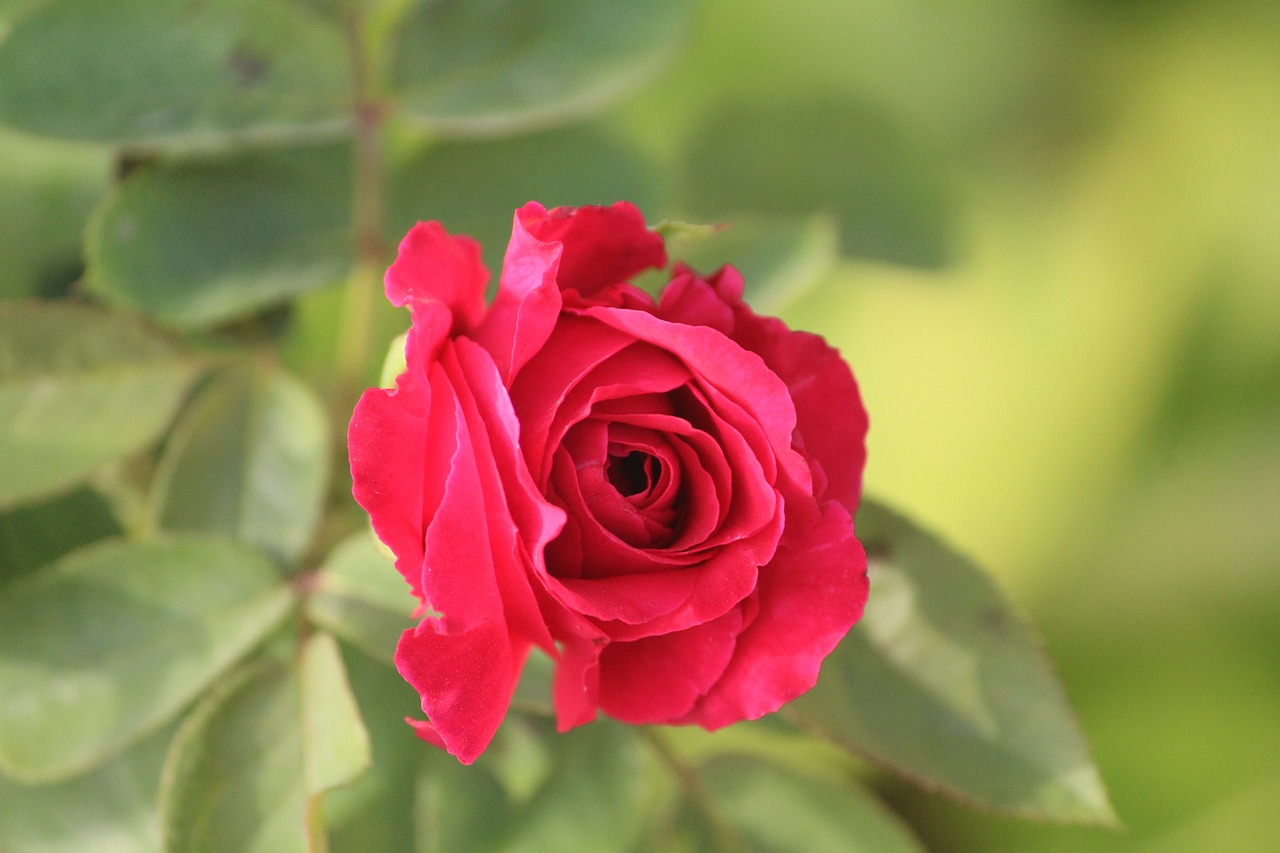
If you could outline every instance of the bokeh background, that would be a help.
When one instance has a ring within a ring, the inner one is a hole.
[[[1273,851],[1280,842],[1280,377],[1280,5],[1268,1],[1183,2],[863,0],[703,0],[671,65],[649,85],[585,124],[491,143],[433,146],[418,180],[391,187],[392,230],[423,217],[482,236],[496,259],[512,208],[530,197],[564,205],[631,197],[653,215],[736,223],[714,245],[689,251],[733,256],[770,285],[754,293],[759,306],[831,339],[854,365],[872,415],[868,491],[913,514],[990,570],[1037,623],[1093,747],[1125,829],[1048,827],[987,816],[882,778],[880,788],[936,851]],[[43,141],[0,132],[0,296],[62,293],[79,277],[82,232],[118,164],[104,147]],[[0,19],[31,3],[0,2]]]

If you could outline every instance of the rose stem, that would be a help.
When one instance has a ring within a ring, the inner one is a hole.
[[[340,323],[335,359],[335,404],[343,425],[364,382],[369,363],[375,304],[380,295],[380,271],[386,266],[386,247],[382,235],[386,185],[382,130],[388,110],[381,94],[377,72],[377,40],[370,38],[364,15],[355,3],[346,16],[346,33],[351,56],[354,96],[353,228],[355,260],[343,292]]]

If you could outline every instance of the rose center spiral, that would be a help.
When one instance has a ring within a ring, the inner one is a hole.
[[[648,492],[657,481],[661,471],[661,463],[656,457],[639,451],[633,450],[624,454],[611,452],[606,465],[606,474],[610,483],[624,498]]]

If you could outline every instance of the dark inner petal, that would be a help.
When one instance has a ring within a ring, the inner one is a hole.
[[[655,457],[637,450],[633,450],[623,455],[611,450],[606,466],[606,471],[609,481],[622,496],[627,497],[644,494],[650,490],[661,474],[661,462]]]

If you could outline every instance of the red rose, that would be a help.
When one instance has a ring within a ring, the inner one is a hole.
[[[866,560],[851,523],[860,495],[867,421],[851,371],[822,339],[757,315],[742,301],[742,277],[730,266],[705,279],[679,264],[657,302],[627,280],[667,261],[662,239],[630,204],[549,210],[531,202],[517,212],[495,301],[484,308],[485,271],[476,242],[447,234],[437,222],[415,225],[386,276],[387,298],[413,312],[404,369],[394,390],[367,390],[354,411],[348,438],[355,494],[416,595],[435,612],[401,637],[395,658],[400,672],[420,693],[428,722],[414,722],[420,734],[469,764],[485,749],[504,717],[526,656],[535,644],[555,660],[554,702],[561,731],[606,714],[629,723],[694,723],[710,729],[769,713],[814,686],[821,662],[859,618],[867,595]]]

